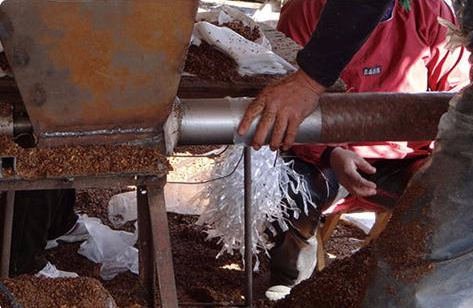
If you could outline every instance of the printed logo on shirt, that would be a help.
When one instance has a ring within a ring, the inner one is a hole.
[[[363,68],[363,74],[366,76],[370,76],[377,75],[381,74],[382,69],[381,66],[377,66],[373,67],[367,67]]]

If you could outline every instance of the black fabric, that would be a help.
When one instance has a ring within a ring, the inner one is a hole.
[[[37,272],[43,268],[47,262],[42,254],[48,240],[54,239],[67,233],[74,225],[78,218],[73,209],[75,201],[75,190],[70,189],[68,190],[49,190],[27,191],[17,191],[15,194],[14,217],[12,241],[10,275],[17,275],[27,273],[31,274]]]
[[[272,225],[278,232],[276,237],[272,239],[276,245],[269,252],[270,256],[271,284],[293,286],[300,274],[298,269],[297,262],[310,263],[311,260],[301,260],[301,258],[312,258],[315,263],[316,254],[302,254],[302,250],[314,245],[309,239],[314,237],[321,218],[321,213],[331,205],[337,196],[340,186],[333,170],[329,168],[320,168],[297,158],[291,158],[285,160],[294,160],[294,170],[304,178],[308,185],[312,199],[318,207],[309,209],[309,215],[305,214],[303,210],[302,196],[300,194],[291,196],[296,203],[301,212],[299,217],[295,219],[290,211],[289,224],[289,231],[283,232],[277,224]],[[373,164],[378,171],[373,175],[364,175],[364,177],[376,183],[378,194],[366,199],[385,208],[393,208],[405,189],[412,176],[428,158],[419,158],[396,160],[381,160]]]
[[[403,193],[408,183],[413,175],[426,161],[427,157],[422,157],[420,158],[383,160],[377,161],[373,165],[378,171],[373,175],[361,174],[367,179],[377,184],[377,194],[365,199],[380,206],[387,209],[392,209],[395,205]]]
[[[319,83],[329,88],[337,79],[340,75],[342,71],[356,53],[362,46],[381,19],[390,5],[392,0],[361,0],[357,1],[339,0],[329,0],[325,6],[318,23],[316,29],[308,43],[297,55],[297,61],[302,70]]]

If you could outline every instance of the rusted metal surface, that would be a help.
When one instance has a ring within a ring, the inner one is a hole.
[[[320,138],[320,143],[387,141],[412,141],[433,140],[436,134],[438,122],[441,115],[448,110],[448,102],[452,97],[453,93],[417,93],[413,94],[401,93],[360,93],[358,94],[334,94],[323,96],[320,102],[322,117],[322,128]]]
[[[0,191],[17,190],[37,190],[60,189],[69,189],[73,188],[78,189],[84,189],[88,188],[136,186],[156,183],[160,183],[160,178],[165,176],[165,174],[149,175],[125,174],[120,175],[94,176],[62,177],[52,178],[28,179],[28,180],[17,178],[4,178],[0,179]]]
[[[164,194],[164,182],[160,185],[147,185],[147,191],[150,215],[151,229],[153,242],[155,262],[157,270],[160,295],[161,307],[166,308],[177,308],[178,306],[177,294],[174,271],[170,237],[165,203]]]
[[[139,245],[139,274],[142,285],[146,293],[146,300],[149,307],[156,307],[156,294],[157,296],[156,281],[157,277],[153,243],[150,214],[149,210],[148,193],[145,186],[141,186],[137,188],[137,203],[138,221],[139,229],[138,227]]]
[[[24,1],[6,0],[0,8],[0,36],[34,129],[41,143],[51,144],[60,143],[65,139],[69,143],[87,143],[104,142],[113,135],[116,142],[149,137],[159,131],[169,113],[176,94],[186,50],[189,42],[197,6],[197,0],[176,1],[172,0],[148,1],[106,0],[102,1]],[[112,130],[113,134],[101,133]],[[80,134],[80,138],[74,138],[76,134]]]
[[[0,277],[8,277],[9,273],[10,261],[11,248],[12,236],[13,218],[14,212],[14,199],[15,191],[8,191],[3,193],[4,195],[2,209],[2,215],[1,215],[3,219],[1,228],[3,229],[1,241],[0,246],[1,250],[0,259]]]

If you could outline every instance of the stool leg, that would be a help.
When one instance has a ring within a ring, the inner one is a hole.
[[[12,231],[14,211],[14,201],[15,191],[7,191],[5,195],[5,201],[3,204],[3,209],[2,234],[2,241],[0,246],[1,250],[0,261],[0,277],[8,277],[9,275],[10,259],[11,251]]]
[[[152,235],[150,215],[148,199],[148,193],[145,187],[137,187],[137,210],[138,216],[139,258],[139,273],[141,282],[146,294],[146,301],[150,307],[156,307],[156,297],[157,293],[156,284],[156,268]]]
[[[364,244],[366,245],[377,238],[378,238],[382,231],[384,230],[388,223],[392,215],[392,211],[384,211],[386,212],[381,212],[376,214],[376,217],[375,222],[367,237],[365,239]]]
[[[148,186],[148,196],[150,216],[152,234],[155,258],[155,262],[157,269],[159,287],[161,302],[161,307],[166,308],[177,308],[178,304],[171,247],[170,235],[165,204],[163,185],[159,186]]]
[[[338,212],[334,214],[330,214],[327,218],[321,230],[321,235],[322,241],[324,245],[327,244],[327,243],[331,236],[335,228],[339,221],[342,214],[341,212]]]
[[[318,227],[316,232],[317,246],[317,270],[320,271],[324,269],[326,265],[325,258],[325,253],[324,244],[322,238],[321,229],[322,228]]]

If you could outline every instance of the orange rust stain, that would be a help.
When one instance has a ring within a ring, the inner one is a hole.
[[[104,98],[114,89],[118,71],[112,67],[112,61],[115,45],[112,30],[99,30],[92,27],[92,17],[81,10],[79,4],[73,3],[48,3],[48,8],[42,11],[42,20],[47,28],[54,31],[62,32],[63,36],[60,39],[53,36],[44,36],[41,41],[50,45],[49,54],[49,58],[56,67],[68,69],[72,83],[79,87],[89,91],[92,95],[92,101],[85,102],[85,107],[90,106],[94,110],[98,108],[102,110],[110,109],[110,102]],[[88,114],[95,118],[98,114]]]
[[[185,51],[182,47],[183,41],[188,40],[194,21],[197,2],[192,0],[183,0],[179,1],[173,0],[161,0],[153,3],[147,2],[134,2],[132,9],[132,13],[124,18],[125,29],[127,36],[139,46],[146,50],[153,51],[160,50],[173,67],[180,64]],[[159,31],[157,31],[157,25],[159,25]],[[139,20],[139,26],[136,25]]]
[[[197,2],[192,0],[179,1],[169,0],[162,0],[154,2],[125,2],[124,5],[131,5],[131,14],[124,15],[120,28],[116,29],[115,21],[110,22],[115,25],[115,29],[98,29],[93,26],[92,14],[86,10],[81,10],[82,3],[48,3],[41,12],[41,18],[48,31],[41,39],[42,44],[48,45],[49,59],[58,68],[67,69],[70,75],[70,82],[92,94],[90,101],[81,102],[82,107],[81,114],[75,117],[87,124],[97,125],[115,123],[120,125],[137,122],[137,118],[149,119],[157,116],[161,120],[165,119],[170,106],[166,105],[173,99],[178,82],[178,69],[181,68],[187,43],[192,27]],[[165,55],[166,64],[154,74],[145,73],[113,65],[113,58],[117,51],[124,50],[123,42],[129,40],[145,51]],[[111,93],[125,93],[128,87],[156,87],[168,93],[165,101],[150,97],[148,101],[137,101],[135,107],[112,108]],[[117,30],[124,39],[117,43],[114,35]],[[63,33],[59,38],[48,33]],[[82,123],[64,123],[73,127]],[[65,121],[54,119],[56,123]],[[42,118],[50,123],[50,119]]]

